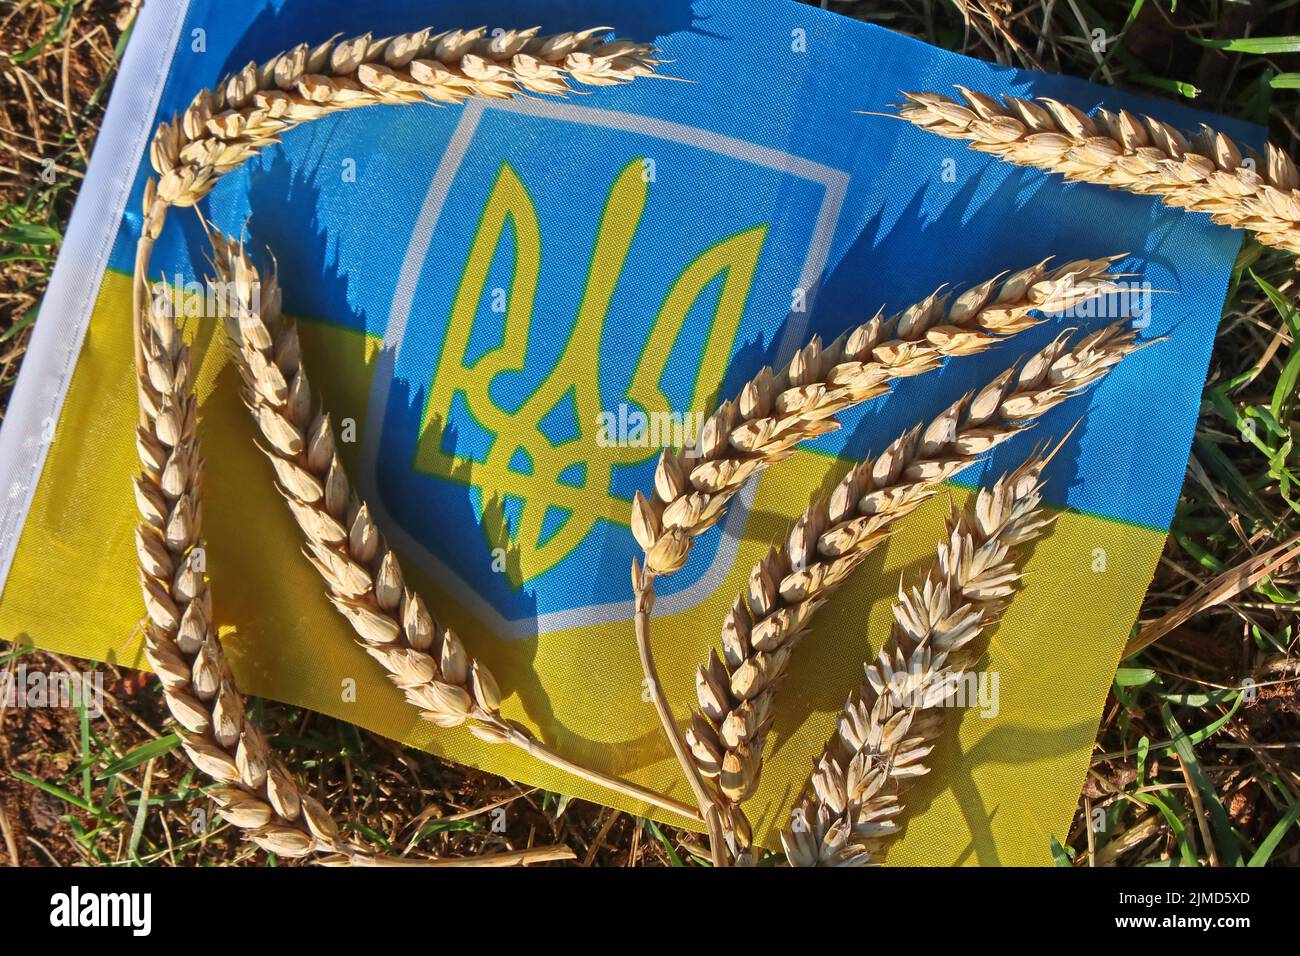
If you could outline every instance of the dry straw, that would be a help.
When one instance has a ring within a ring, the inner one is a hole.
[[[1025,429],[1033,420],[1103,377],[1113,366],[1137,349],[1134,332],[1118,323],[1081,337],[1072,347],[1064,334],[1016,368],[1007,370],[982,389],[955,402],[928,425],[911,429],[875,458],[868,458],[851,469],[831,494],[814,502],[795,524],[781,548],[773,547],[751,572],[747,592],[738,596],[722,627],[722,655],[713,652],[696,677],[698,705],[686,738],[696,770],[706,779],[727,841],[742,861],[750,839],[750,826],[740,805],[758,786],[766,738],[773,720],[775,692],[799,641],[808,633],[813,616],[859,564],[890,535],[896,523],[938,492],[938,485],[975,462],[989,450]]]
[[[1209,214],[1216,223],[1255,232],[1262,243],[1300,253],[1300,172],[1287,154],[1269,143],[1262,158],[1206,125],[1192,137],[1152,117],[1100,109],[1091,117],[1073,106],[1050,99],[993,98],[958,86],[961,101],[934,93],[904,93],[906,102],[896,107],[903,119],[941,136],[968,141],[972,149],[990,153],[1012,164],[1041,168],[1077,181],[1097,183],[1136,193],[1160,196],[1167,205]]]
[[[274,273],[263,276],[238,242],[213,234],[214,266],[224,294],[216,299],[227,308],[225,319],[243,382],[243,396],[265,442],[259,446],[274,467],[278,487],[305,539],[307,556],[326,583],[329,598],[360,638],[360,643],[425,718],[443,728],[469,722],[470,732],[490,743],[510,743],[551,764],[590,781],[698,821],[696,809],[628,782],[581,767],[553,752],[501,714],[499,686],[486,666],[469,655],[457,634],[436,621],[417,592],[406,585],[398,559],[374,524],[369,508],[354,490],[336,450],[334,430],[328,414],[315,409],[294,323],[281,315],[281,294]]]
[[[867,662],[862,690],[847,702],[810,779],[811,793],[799,804],[781,838],[793,866],[864,865],[879,862],[883,849],[898,834],[903,792],[928,770],[925,762],[944,724],[944,709],[960,705],[968,670],[979,656],[972,642],[999,620],[1021,577],[1017,565],[1022,547],[1041,535],[1054,519],[1041,509],[1041,474],[1046,459],[1034,458],[990,488],[981,489],[969,513],[954,512],[934,564],[918,585],[899,591],[890,637],[874,662]]]
[[[141,581],[147,612],[146,654],[163,681],[168,704],[182,730],[185,749],[198,768],[221,784],[213,791],[224,815],[266,849],[289,856],[338,851],[355,863],[374,860],[340,843],[335,826],[319,803],[305,795],[269,751],[257,728],[245,721],[243,705],[211,624],[211,596],[202,566],[193,559],[200,549],[202,463],[196,435],[197,411],[191,388],[189,355],[167,295],[151,295],[147,279],[152,251],[171,206],[193,205],[211,190],[221,176],[296,125],[344,109],[375,104],[458,103],[470,97],[507,98],[519,93],[564,94],[572,82],[595,86],[623,83],[653,71],[652,48],[619,40],[605,42],[606,27],[543,37],[535,30],[502,32],[490,37],[484,29],[434,34],[427,30],[381,39],[366,36],[309,48],[304,45],[223,79],[216,89],[201,91],[183,114],[160,127],[150,147],[151,161],[160,178],[147,180],[133,276],[133,335],[140,415],[137,443],[144,468],[134,487],[143,521],[137,534]],[[484,674],[465,671],[465,681],[483,700],[490,696]],[[489,862],[531,862],[537,855],[499,854]]]

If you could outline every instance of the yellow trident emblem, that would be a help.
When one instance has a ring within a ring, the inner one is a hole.
[[[630,499],[610,493],[613,468],[642,463],[659,452],[642,441],[597,441],[598,422],[612,417],[601,399],[601,343],[610,304],[646,207],[650,183],[639,157],[623,167],[610,188],[590,259],[575,322],[560,357],[536,390],[512,410],[501,409],[489,394],[494,378],[524,370],[540,271],[542,234],[535,205],[524,183],[510,165],[504,162],[487,199],[452,306],[446,340],[430,389],[414,461],[416,469],[446,479],[478,486],[485,500],[513,496],[523,503],[507,543],[484,522],[490,546],[517,548],[518,562],[507,567],[513,587],[552,568],[580,545],[598,521],[627,525]],[[648,413],[672,412],[660,380],[686,318],[705,291],[721,277],[713,318],[692,386],[692,410],[701,410],[719,385],[750,290],[768,227],[760,224],[727,237],[701,252],[680,272],[661,305],[631,377],[626,399]],[[471,358],[468,349],[494,257],[509,224],[514,251],[514,269],[505,298],[499,345]],[[493,436],[486,457],[470,461],[444,449],[438,424],[447,422],[454,403],[470,412],[477,425]],[[574,418],[573,433],[556,443],[546,436],[541,423],[557,415]]]

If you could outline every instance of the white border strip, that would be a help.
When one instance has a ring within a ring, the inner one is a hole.
[[[149,0],[139,14],[113,88],[97,142],[29,342],[28,348],[0,432],[0,490],[4,503],[0,521],[0,593],[1,597],[71,380],[99,290],[148,138],[190,0]]]

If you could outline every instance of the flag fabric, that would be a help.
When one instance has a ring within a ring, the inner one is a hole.
[[[1053,96],[1082,108],[1130,108],[1193,129],[1204,114],[1074,80],[993,66],[875,27],[784,0],[588,0],[520,2],[155,0],[140,15],[0,439],[5,508],[0,534],[0,636],[65,653],[142,668],[130,481],[136,469],[129,281],[153,130],[229,70],[329,36],[478,26],[564,30],[599,25],[662,48],[663,75],[568,97],[356,109],[297,128],[222,180],[201,207],[212,224],[274,254],[288,312],[299,320],[307,367],[340,431],[342,455],[414,586],[499,679],[507,713],[571,759],[690,800],[643,685],[632,633],[630,499],[652,485],[656,457],[766,364],[780,364],[815,333],[828,340],[874,314],[1041,261],[1128,254],[1119,267],[1145,292],[1121,306],[1159,343],[1129,358],[1092,392],[1064,404],[909,519],[820,613],[780,688],[761,787],[749,805],[759,840],[774,846],[840,707],[886,636],[899,577],[927,567],[949,508],[1082,420],[1049,467],[1046,498],[1063,515],[1028,559],[1026,584],[990,638],[978,695],[948,722],[928,777],[908,794],[905,835],[889,852],[889,863],[1048,863],[1050,837],[1065,838],[1113,671],[1157,562],[1178,496],[1238,235],[1145,199],[1015,168],[882,115],[904,90]],[[204,455],[206,552],[219,626],[243,691],[330,714],[400,741],[534,785],[641,813],[645,808],[500,747],[423,722],[357,645],[327,598],[257,446],[218,319],[191,316]],[[653,625],[661,679],[680,722],[695,702],[694,679],[750,569],[817,492],[847,468],[1070,326],[1108,325],[1112,299],[1095,312],[1053,320],[980,356],[956,359],[843,416],[843,429],[809,444],[748,486],[678,574],[661,581]],[[193,211],[174,210],[155,251],[151,279],[197,284],[207,272],[207,244]],[[1258,142],[1257,130],[1216,119],[1231,134]]]

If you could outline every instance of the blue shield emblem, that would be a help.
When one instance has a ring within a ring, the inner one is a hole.
[[[364,467],[369,501],[397,531],[403,550],[503,633],[532,633],[627,616],[626,570],[636,550],[627,519],[633,492],[650,486],[659,451],[691,439],[726,385],[729,368],[745,375],[774,356],[778,331],[793,343],[803,333],[812,285],[822,269],[847,180],[843,173],[775,151],[688,126],[565,103],[523,101],[466,108],[432,178],[398,281],[370,404]],[[666,584],[664,598],[688,607],[734,558],[735,534],[704,540],[686,569]],[[763,217],[771,196],[780,196],[784,214],[774,221]],[[730,520],[744,522],[743,500]]]

